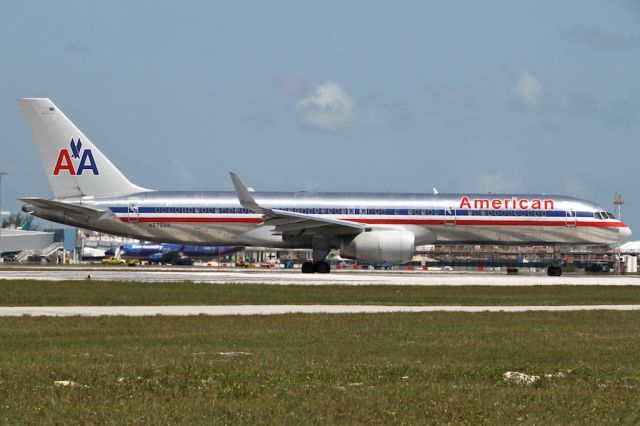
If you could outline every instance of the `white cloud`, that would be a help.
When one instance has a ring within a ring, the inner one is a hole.
[[[517,78],[512,88],[512,94],[514,99],[518,105],[527,109],[534,109],[539,105],[543,92],[543,87],[540,81],[526,66],[519,64],[513,64],[511,67],[512,71],[516,73]]]
[[[275,84],[278,90],[285,95],[295,100],[294,112],[299,122],[307,127],[325,131],[339,131],[351,128],[384,128],[410,117],[405,103],[382,103],[374,96],[370,96],[359,99],[348,93],[338,82],[327,80],[317,85],[311,85],[295,77],[280,77],[275,80]]]
[[[310,126],[328,130],[337,130],[346,127],[352,123],[354,119],[354,111],[356,103],[355,99],[347,94],[338,83],[328,80],[314,87],[310,95],[298,101],[295,106],[295,111],[301,121]]]

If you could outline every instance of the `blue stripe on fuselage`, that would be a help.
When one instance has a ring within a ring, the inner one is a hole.
[[[375,215],[398,216],[446,216],[457,216],[502,217],[506,216],[513,217],[567,217],[567,211],[563,210],[478,210],[458,209],[451,211],[440,209],[392,209],[370,208],[365,209],[355,208],[285,208],[281,209],[300,213],[320,215],[326,214],[335,215]],[[139,214],[255,214],[255,212],[244,208],[234,207],[138,207]],[[114,213],[129,214],[128,207],[113,206],[109,209]],[[575,211],[575,217],[594,218],[593,212]]]

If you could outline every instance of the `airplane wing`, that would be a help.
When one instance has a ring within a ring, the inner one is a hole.
[[[271,225],[275,227],[275,231],[281,233],[298,233],[305,231],[326,235],[354,235],[371,229],[370,225],[316,215],[300,213],[276,209],[265,208],[257,203],[248,188],[236,173],[230,172],[231,178],[240,203],[243,207],[263,215],[265,225]]]

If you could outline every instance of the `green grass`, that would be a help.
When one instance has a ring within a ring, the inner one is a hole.
[[[188,282],[178,283],[148,283],[132,282],[74,281],[49,282],[45,281],[18,281],[0,280],[0,306],[102,305],[106,306],[127,305],[218,305],[241,304],[363,304],[402,305],[554,305],[597,304],[640,304],[640,286],[534,286],[512,287],[478,286],[388,286],[373,285],[361,286],[327,285],[317,286],[289,285],[285,286],[252,284],[201,284]]]
[[[13,424],[43,423],[262,424],[402,424],[435,423],[498,424],[616,423],[637,424],[640,420],[640,358],[637,351],[640,338],[640,315],[632,312],[599,311],[562,313],[400,314],[366,315],[293,315],[242,317],[204,317],[0,318],[0,423]],[[544,379],[530,386],[505,383],[501,375],[510,369],[536,375],[571,369],[566,378]],[[71,388],[54,386],[55,380],[73,380],[81,386]]]

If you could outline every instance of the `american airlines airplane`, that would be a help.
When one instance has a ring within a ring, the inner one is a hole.
[[[339,249],[342,257],[373,263],[401,264],[410,261],[415,246],[429,244],[473,244],[552,245],[559,247],[571,245],[616,244],[628,240],[631,230],[598,204],[576,198],[543,194],[470,194],[268,192],[253,192],[236,173],[230,172],[234,192],[172,192],[147,189],[131,183],[84,134],[48,98],[24,98],[19,101],[53,191],[54,199],[22,198],[24,211],[41,218],[68,225],[156,242],[201,245],[228,245],[312,249],[313,262],[303,263],[303,273],[329,273],[331,268],[325,259],[331,249]],[[560,275],[561,269],[557,263],[548,268],[549,275]]]

